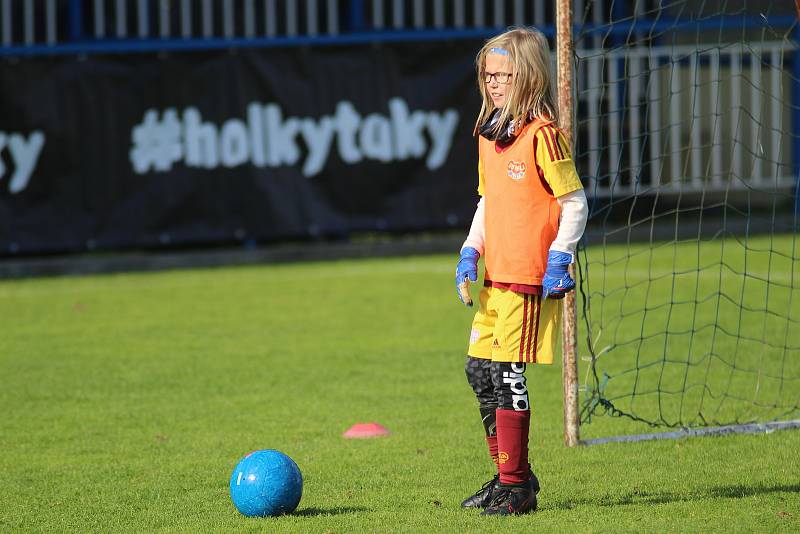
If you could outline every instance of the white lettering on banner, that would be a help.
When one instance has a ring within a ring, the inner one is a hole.
[[[440,116],[434,113],[429,114],[427,118],[428,122],[427,126],[433,141],[433,145],[426,161],[426,166],[431,169],[437,168],[444,164],[451,145],[452,139],[458,120],[458,113],[454,110],[449,110]]]
[[[14,169],[9,181],[8,190],[13,194],[23,191],[28,185],[45,142],[45,135],[38,130],[31,133],[26,140],[24,135],[17,133],[8,133],[0,131],[0,180],[4,179],[7,169],[1,157],[3,150],[7,149],[14,165]]]
[[[331,117],[324,117],[317,123],[312,119],[304,119],[301,123],[301,132],[309,149],[309,153],[302,170],[305,176],[312,176],[319,173],[322,169],[329,152],[334,133],[335,126],[334,121]]]
[[[336,121],[338,136],[338,144],[339,154],[342,160],[347,163],[356,163],[361,161],[363,157],[356,144],[355,138],[359,125],[361,119],[350,102],[345,101],[338,103],[336,113]]]
[[[7,139],[6,134],[0,131],[0,156],[2,152],[6,145]],[[1,180],[5,173],[5,166],[3,162],[2,157],[0,157],[0,178]]]
[[[261,119],[262,109],[258,103],[252,103],[247,107],[248,123],[248,129],[250,136],[251,160],[252,164],[258,167],[262,167],[266,165],[266,161],[264,141],[263,122]]]
[[[223,165],[227,167],[234,167],[242,164],[248,161],[250,149],[248,145],[248,133],[244,123],[240,120],[233,119],[226,122],[222,129],[220,144],[220,159]]]
[[[300,153],[295,142],[295,137],[299,131],[300,125],[300,121],[296,118],[288,118],[284,123],[280,108],[274,104],[269,104],[265,107],[266,129],[267,133],[266,137],[267,155],[268,164],[272,166],[287,165],[294,165],[300,157]]]
[[[188,166],[198,167],[213,168],[218,165],[218,155],[217,150],[218,144],[216,128],[212,123],[202,123],[199,111],[195,108],[187,108],[183,114],[183,126],[185,146],[185,161]],[[172,163],[180,160],[182,148],[178,131],[178,136],[174,138],[170,136],[169,140],[170,144],[177,143],[175,154],[178,158],[161,160],[163,169],[156,166],[156,170],[170,170]],[[132,151],[131,157],[134,163],[134,168],[137,173],[143,173],[149,169],[149,165],[141,162],[143,158],[139,157],[138,164]],[[149,143],[155,146],[161,131],[151,127]],[[158,115],[155,110],[150,110],[146,113],[144,124],[136,127],[141,129],[143,125],[153,123],[149,119]],[[173,109],[169,109],[164,114],[166,123],[171,113],[175,113]],[[134,140],[134,151],[139,147],[142,153],[144,148]]]
[[[392,161],[393,158],[391,136],[391,126],[388,119],[378,114],[369,114],[363,121],[359,133],[359,143],[364,154],[369,158],[385,162]]]
[[[362,118],[351,102],[342,101],[337,104],[334,114],[317,118],[285,117],[277,103],[251,103],[247,106],[246,119],[230,118],[220,126],[203,120],[199,110],[193,107],[186,108],[180,116],[174,108],[164,109],[160,119],[158,110],[150,109],[145,112],[142,122],[132,129],[132,145],[129,155],[135,172],[141,174],[151,171],[164,172],[181,162],[190,167],[213,169],[221,166],[230,168],[249,163],[257,167],[269,167],[301,165],[301,173],[308,178],[321,173],[335,145],[339,158],[347,164],[356,164],[366,159],[387,162],[425,158],[426,167],[431,170],[441,168],[449,154],[459,117],[455,110],[435,111],[410,110],[402,98],[391,98],[388,103],[389,114],[372,113]]]
[[[426,148],[426,143],[422,131],[426,121],[426,114],[420,111],[416,111],[410,115],[406,103],[399,99],[392,99],[389,103],[389,108],[394,129],[395,151],[399,159],[405,159],[410,157],[417,158],[422,157]]]
[[[179,161],[184,155],[184,149],[181,140],[181,126],[177,118],[177,113],[174,108],[170,108],[165,111],[161,120],[158,119],[158,114],[154,109],[146,112],[142,123],[133,128],[132,137],[134,145],[130,152],[131,160],[137,173],[143,173],[152,167],[158,171],[170,170],[173,163]]]

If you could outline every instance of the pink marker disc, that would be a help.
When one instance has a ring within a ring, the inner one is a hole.
[[[384,427],[377,423],[372,422],[370,423],[358,423],[349,428],[348,430],[343,433],[343,437],[349,439],[368,438],[389,435],[390,432]]]

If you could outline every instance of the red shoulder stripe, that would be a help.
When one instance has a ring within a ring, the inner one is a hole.
[[[546,131],[546,126],[540,129],[540,130],[543,134],[542,136],[545,140],[546,145],[548,150],[551,162],[554,161],[554,155],[553,150],[550,144],[550,140],[548,135]]]
[[[554,146],[554,150],[558,159],[559,160],[563,160],[564,156],[560,146],[558,142],[558,131],[551,126],[547,126]]]
[[[564,137],[559,132],[558,141],[559,147],[563,154],[565,159],[571,158],[570,150]]]

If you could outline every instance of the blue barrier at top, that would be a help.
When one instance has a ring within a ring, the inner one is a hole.
[[[515,8],[514,14],[505,12],[505,2],[464,1],[390,2],[383,0],[232,0],[175,0],[168,2],[153,0],[122,0],[114,3],[95,0],[0,0],[0,55],[11,56],[202,50],[244,47],[328,46],[380,42],[447,40],[487,38],[512,25],[535,25],[551,38],[554,34],[552,13],[532,6]],[[577,46],[619,47],[633,34],[664,41],[673,34],[695,32],[700,43],[706,35],[731,30],[764,29],[764,39],[782,39],[797,23],[796,17],[785,14],[749,15],[743,12],[710,16],[673,16],[667,7],[635,16],[625,2],[613,2],[609,13],[585,21],[576,16],[575,34]],[[606,2],[595,0],[591,7],[601,13]],[[575,8],[580,9],[584,2],[574,1]]]

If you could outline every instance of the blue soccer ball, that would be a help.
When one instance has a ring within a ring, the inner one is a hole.
[[[241,459],[233,471],[230,481],[230,496],[237,510],[245,516],[277,516],[293,512],[299,504],[302,494],[302,475],[296,463],[288,456],[276,450],[259,450],[250,453]]]

